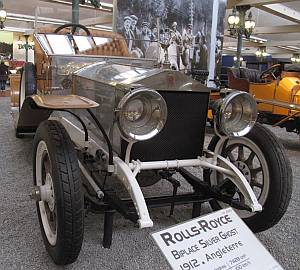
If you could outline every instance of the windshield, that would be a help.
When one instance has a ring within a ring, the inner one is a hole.
[[[46,34],[35,34],[36,38],[39,43],[45,52],[49,55],[53,54],[66,55],[74,55],[83,53],[97,46],[103,46],[113,43],[113,38],[96,37],[86,36],[74,35],[68,34],[70,35]]]
[[[46,38],[48,41],[53,53],[56,54],[75,54],[74,48],[73,47],[70,41],[67,36],[50,34],[48,34],[47,33]]]

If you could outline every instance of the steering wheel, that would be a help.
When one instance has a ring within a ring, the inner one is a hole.
[[[72,27],[71,33],[74,34],[77,28],[80,28],[84,30],[87,36],[91,36],[91,34],[88,28],[83,25],[79,24],[68,23],[58,27],[58,28],[53,32],[57,34],[58,33],[62,30],[66,28]]]
[[[261,73],[263,74],[260,75],[260,79],[264,80],[265,79],[266,79],[271,76],[275,81],[277,79],[277,75],[276,77],[275,72],[281,71],[280,68],[281,70],[281,65],[279,64],[277,64],[273,66],[267,70]]]

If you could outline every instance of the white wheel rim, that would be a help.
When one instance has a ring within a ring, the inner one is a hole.
[[[44,141],[40,141],[37,148],[36,153],[36,186],[46,186],[51,189],[52,192],[48,201],[39,201],[38,204],[42,222],[43,228],[48,241],[50,245],[54,246],[57,241],[57,215],[55,195],[53,185],[52,177],[50,172],[43,173],[45,169],[45,159],[47,156],[50,162],[49,154],[46,143]]]
[[[243,145],[250,153],[248,157],[244,157],[245,160],[240,162],[234,162],[229,154],[231,150],[226,157],[228,159],[237,166],[242,173],[250,184],[253,190],[257,191],[254,187],[260,186],[261,192],[255,192],[258,201],[263,207],[268,197],[270,184],[269,170],[267,162],[262,152],[258,146],[254,142],[249,139],[245,137],[241,137],[237,138],[230,138],[226,146],[226,149],[234,150],[240,146],[238,145]],[[222,175],[218,173],[212,173],[210,179],[212,185],[217,185],[222,179]],[[247,211],[243,210],[239,210],[235,209],[235,210],[241,218],[247,218],[252,217],[256,213],[251,213]],[[252,167],[247,165],[244,161],[251,157],[250,156],[252,152],[256,155],[252,159]],[[223,209],[229,206],[222,202],[218,201],[218,203]],[[254,167],[253,163],[255,159],[257,163],[259,162],[260,167]],[[259,180],[257,178],[257,174],[261,171],[261,176]],[[237,158],[239,161],[240,153],[240,149],[238,149],[238,154]]]

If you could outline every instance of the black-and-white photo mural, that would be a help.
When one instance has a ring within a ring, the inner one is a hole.
[[[126,39],[129,51],[133,57],[157,58],[162,63],[168,63],[172,69],[190,71],[191,69],[208,70],[210,49],[213,6],[213,0],[119,0],[117,3],[117,10],[118,14],[117,18],[116,27],[117,31],[123,35]]]
[[[225,25],[224,24],[224,20],[226,12],[227,0],[219,0],[218,20],[217,25],[217,30],[216,49],[216,55],[215,53],[216,59],[216,74],[220,74],[221,73],[222,59],[222,54],[223,46]]]

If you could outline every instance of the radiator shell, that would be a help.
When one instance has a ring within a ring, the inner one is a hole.
[[[131,153],[131,159],[135,160],[146,161],[172,160],[177,159],[188,159],[195,158],[202,155],[204,141],[209,95],[208,93],[194,92],[163,91],[159,91],[166,101],[168,109],[168,116],[166,124],[162,131],[156,136],[148,141],[138,142],[134,144]],[[123,159],[125,157],[126,149],[128,143],[124,140],[122,140],[121,151]]]

